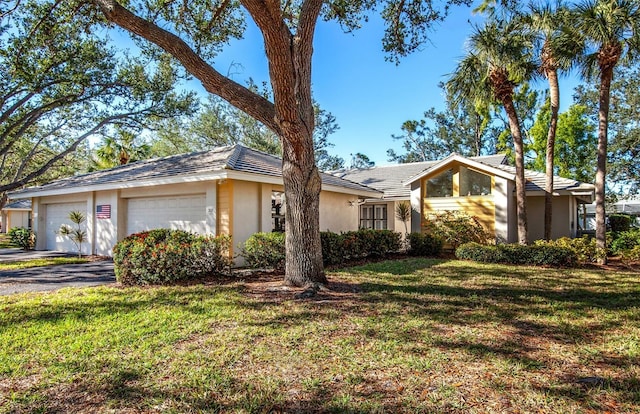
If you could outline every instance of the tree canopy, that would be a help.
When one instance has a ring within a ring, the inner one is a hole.
[[[105,45],[105,40],[94,34],[89,34],[93,27],[95,15],[84,13],[71,3],[31,1],[3,2],[4,8],[0,17],[0,156],[0,194],[38,181],[53,167],[61,165],[88,137],[104,134],[117,124],[132,129],[146,128],[150,118],[166,117],[192,110],[194,102],[192,94],[174,92],[174,86],[180,76],[169,58],[161,56],[151,64],[144,56],[136,57],[126,56]]]

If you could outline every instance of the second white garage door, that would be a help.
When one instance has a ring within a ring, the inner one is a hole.
[[[64,203],[50,204],[46,205],[46,249],[49,250],[69,252],[76,252],[77,248],[69,237],[64,237],[59,234],[60,227],[64,224],[68,225],[73,228],[77,227],[69,220],[69,213],[73,211],[80,211],[86,215],[87,207],[87,202],[80,203]],[[89,243],[83,244],[83,253],[88,253]],[[86,222],[82,224],[82,228],[86,229]]]
[[[202,234],[206,234],[206,225],[205,194],[200,194],[196,195],[159,197],[137,198],[128,199],[127,234],[131,234],[143,231],[160,228],[179,229]]]

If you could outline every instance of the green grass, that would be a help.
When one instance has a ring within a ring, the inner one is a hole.
[[[34,259],[15,261],[8,261],[0,262],[0,271],[9,270],[13,270],[30,268],[56,265],[73,264],[87,263],[88,259],[84,258],[62,257],[57,257],[53,258]]]
[[[16,247],[12,245],[8,236],[6,233],[1,233],[0,236],[0,249],[7,248],[11,248]]]
[[[282,291],[276,283],[252,281],[176,287],[68,289],[46,294],[29,294],[0,297],[0,413],[13,412],[283,412],[431,412],[476,413],[512,412],[539,413],[640,412],[640,284],[637,273],[480,265],[467,262],[411,259],[371,264],[330,273],[334,292],[323,292],[311,300],[294,300],[294,291]],[[578,383],[584,377],[603,378],[596,386]]]

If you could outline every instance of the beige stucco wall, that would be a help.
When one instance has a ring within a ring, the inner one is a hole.
[[[262,190],[259,183],[238,180],[234,180],[233,185],[233,220],[232,241],[236,254],[241,251],[239,246],[243,245],[250,236],[260,230],[261,212],[261,204],[267,200],[262,200]],[[271,203],[269,194],[268,204]]]
[[[576,232],[571,228],[575,228],[575,224],[572,211],[572,197],[567,195],[565,196],[553,196],[552,226],[552,239],[556,239],[562,237],[570,237]],[[544,196],[531,196],[527,198],[528,241],[532,242],[544,238]]]
[[[320,196],[320,231],[330,231],[338,233],[345,231],[358,230],[359,215],[358,198],[352,195],[323,191]]]
[[[6,224],[5,222],[6,229],[3,225],[3,232],[7,232],[15,227],[21,227],[28,228],[29,224],[29,216],[30,212],[28,211],[10,210],[6,212]]]

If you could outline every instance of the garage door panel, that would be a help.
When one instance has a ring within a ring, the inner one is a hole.
[[[205,194],[197,195],[144,198],[133,198],[128,200],[128,205],[127,234],[130,234],[158,228],[164,228],[184,230],[204,234],[206,233]]]
[[[75,211],[79,211],[86,214],[87,206],[86,202],[80,203],[59,203],[46,205],[46,249],[50,250],[68,252],[76,252],[76,246],[68,237],[64,237],[59,234],[60,227],[64,224],[69,225],[73,225],[68,217],[70,212]],[[84,244],[83,251],[87,248],[88,244]]]

